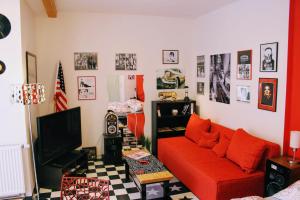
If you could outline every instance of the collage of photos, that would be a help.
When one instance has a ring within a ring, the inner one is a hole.
[[[230,81],[231,65],[231,53],[225,54],[216,54],[210,56],[209,81],[209,99],[212,101],[228,104],[230,104],[230,95],[231,85]],[[269,111],[276,112],[277,96],[277,90],[278,78],[259,78],[258,105],[258,109],[261,109]],[[278,72],[278,42],[271,43],[260,44],[260,61],[259,72]],[[237,51],[237,57],[236,80],[241,81],[247,80],[252,81],[252,50]],[[201,80],[205,77],[205,55],[197,56],[197,95],[205,95],[204,90],[205,80]],[[251,99],[251,89],[250,84],[238,84],[236,87],[236,101],[239,102],[250,103]]]

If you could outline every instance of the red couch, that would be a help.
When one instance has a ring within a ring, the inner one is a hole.
[[[199,147],[198,145],[184,136],[181,137],[163,138],[158,140],[158,157],[161,162],[201,200],[227,200],[233,198],[255,195],[263,196],[264,188],[264,172],[266,159],[280,155],[280,146],[276,144],[260,139],[262,141],[267,145],[257,170],[251,173],[246,173],[236,164],[225,157],[221,158],[216,155],[211,149]],[[218,131],[220,135],[224,134],[231,139],[235,131],[215,123],[211,123],[210,132]]]

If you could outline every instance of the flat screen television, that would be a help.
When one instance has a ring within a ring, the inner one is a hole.
[[[80,107],[76,107],[71,109],[43,116],[37,118],[37,126],[38,138],[37,142],[38,156],[38,160],[41,165],[47,164],[49,162],[68,152],[69,152],[81,146],[82,142],[81,133],[81,122]]]

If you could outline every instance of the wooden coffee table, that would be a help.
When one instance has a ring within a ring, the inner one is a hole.
[[[169,192],[169,181],[174,177],[163,165],[158,159],[149,153],[146,149],[142,148],[141,149],[137,148],[130,148],[132,149],[122,151],[123,157],[124,162],[125,160],[125,165],[126,179],[129,180],[129,175],[131,175],[136,185],[141,184],[141,197],[143,200],[146,199],[146,184],[158,183],[163,182],[164,199],[167,199],[167,195]],[[141,152],[145,152],[150,154],[145,157],[138,159],[134,159],[128,156]]]

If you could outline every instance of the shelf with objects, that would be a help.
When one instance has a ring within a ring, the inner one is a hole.
[[[157,140],[160,138],[172,137],[183,136],[185,132],[185,128],[187,124],[191,114],[196,111],[196,100],[190,100],[186,101],[184,100],[177,100],[173,101],[152,101],[152,151],[153,155],[157,155]]]

